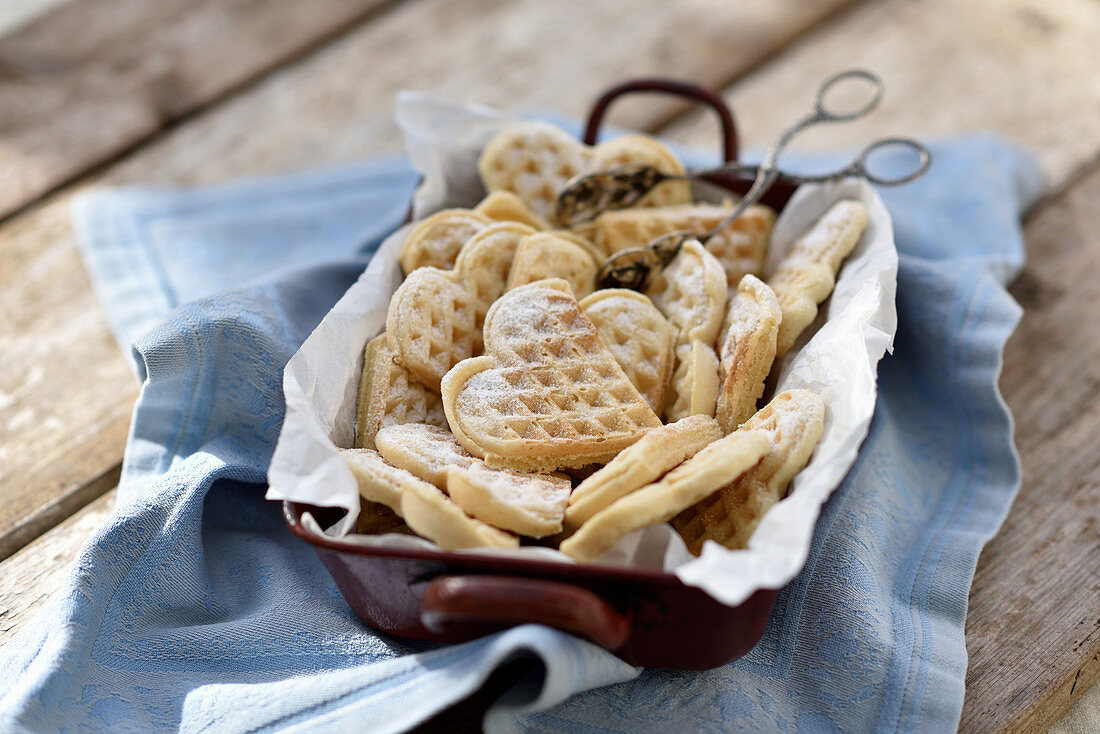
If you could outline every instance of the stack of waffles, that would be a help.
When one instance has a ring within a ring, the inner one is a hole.
[[[608,257],[674,231],[707,231],[728,214],[732,205],[693,203],[691,186],[681,180],[661,183],[634,208],[606,212],[592,222],[570,229],[555,222],[555,201],[572,177],[627,164],[644,164],[673,175],[685,169],[666,146],[646,136],[626,136],[589,148],[549,124],[526,122],[504,129],[483,151],[478,168],[488,196],[474,208],[441,210],[412,227],[398,257],[406,277],[390,300],[385,331],[366,343],[357,405],[356,446],[340,452],[358,481],[362,504],[358,529],[362,533],[412,532],[448,549],[547,544],[580,561],[595,561],[631,531],[669,522],[696,555],[709,539],[730,549],[745,548],[765,511],[784,498],[792,478],[807,464],[824,429],[825,405],[813,391],[795,390],[764,397],[774,360],[800,342],[832,289],[841,263],[861,238],[868,216],[858,201],[840,201],[796,241],[771,274],[762,271],[776,214],[756,205],[705,244],[689,240],[643,291],[598,288],[597,272]]]

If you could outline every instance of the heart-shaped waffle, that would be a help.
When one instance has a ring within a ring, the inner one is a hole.
[[[345,449],[339,453],[357,481],[361,498],[368,502],[379,503],[391,509],[417,534],[435,542],[446,550],[487,546],[507,548],[519,546],[517,537],[469,516],[438,488],[404,469],[394,466],[383,459],[379,452],[369,449]]]
[[[776,340],[782,316],[777,298],[769,286],[752,275],[746,275],[739,284],[737,293],[730,302],[720,348],[720,375],[721,383],[715,415],[726,434],[734,431],[756,412],[756,405],[763,392],[776,353]]]
[[[722,432],[714,418],[698,415],[654,429],[619,454],[606,465],[582,481],[570,495],[565,524],[572,528],[576,528],[620,498],[654,481],[711,443],[722,438]]]
[[[377,439],[378,450],[387,461],[424,479],[447,491],[453,501],[469,515],[497,527],[531,537],[544,537],[561,531],[565,509],[571,490],[571,481],[563,475],[522,473],[507,469],[493,469],[485,465],[484,461],[468,453],[450,432],[430,425],[410,423],[390,427],[379,432]]]
[[[808,461],[822,433],[825,410],[823,401],[814,393],[804,390],[793,390],[776,395],[771,402],[747,421],[731,436],[748,431],[760,431],[767,435],[771,444],[770,449],[758,465],[698,504],[684,511],[672,521],[691,553],[698,554],[705,540],[714,540],[730,549],[744,548],[765,512],[785,495],[789,483]]]
[[[509,191],[492,191],[473,210],[497,222],[511,221],[525,224],[537,230],[542,231],[553,229],[550,223],[530,210],[524,202],[515,194]]]
[[[726,276],[721,264],[696,240],[689,240],[681,247],[679,252],[666,267],[654,276],[646,293],[676,329],[676,345],[684,345],[697,340],[713,347],[720,329],[727,296]]]
[[[448,271],[432,267],[417,268],[409,275],[391,298],[387,318],[389,341],[400,362],[426,386],[438,392],[442,376],[457,362],[482,352],[482,324],[489,307],[504,290],[513,257],[520,241],[535,231],[523,224],[509,222],[490,225],[466,242],[456,259],[454,270]]]
[[[629,533],[668,521],[686,508],[693,506],[716,489],[733,481],[760,461],[771,445],[767,435],[759,431],[738,431],[710,444],[672,470],[660,480],[641,488],[614,502],[593,516],[559,547],[562,552],[582,562],[588,562],[596,559]]]
[[[459,444],[450,431],[425,424],[409,423],[386,428],[376,437],[377,451],[390,463],[407,471],[445,490],[447,469],[453,466],[465,467],[478,460]]]
[[[551,278],[561,278],[570,284],[576,298],[582,299],[594,290],[597,271],[597,263],[586,249],[575,242],[552,233],[537,233],[524,238],[517,249],[508,278],[507,290],[530,283]]]
[[[488,227],[476,235],[464,245],[455,262],[454,273],[476,299],[478,324],[482,322],[488,309],[506,290],[513,263],[522,243],[537,233],[530,226],[515,222],[501,222]]]
[[[672,380],[672,399],[666,402],[664,417],[667,422],[678,421],[688,416],[695,415],[714,416],[719,388],[719,361],[714,349],[696,338],[689,344],[683,344],[675,347],[675,359],[676,365]]]
[[[447,489],[452,500],[468,514],[491,525],[529,537],[540,538],[558,533],[562,530],[565,509],[572,487],[570,479],[562,474],[523,473],[508,469],[490,468],[480,459],[464,467],[452,466],[447,471]]]
[[[510,191],[519,196],[532,211],[544,218],[553,221],[557,197],[572,177],[629,164],[648,165],[668,174],[683,174],[685,169],[673,153],[657,140],[641,135],[624,136],[601,144],[593,148],[577,141],[556,126],[542,122],[522,122],[513,124],[496,135],[482,153],[478,168],[487,191]],[[660,206],[690,201],[690,187],[686,181],[662,183],[642,200],[642,206]]]
[[[448,270],[453,266],[457,255],[464,244],[473,236],[493,223],[492,219],[479,212],[466,209],[446,209],[438,212],[422,220],[409,234],[402,246],[399,257],[403,271],[407,274],[420,267],[432,267]]]
[[[667,207],[641,209],[635,208],[605,212],[596,221],[593,235],[596,246],[608,256],[625,249],[641,247],[662,236],[675,232],[687,231],[702,234],[710,231],[732,212],[732,207],[707,204],[690,204]],[[726,274],[728,288],[735,288],[745,274],[761,275],[776,216],[772,209],[762,205],[752,205],[730,225],[706,241],[705,247],[721,264]]]
[[[673,352],[674,330],[667,320],[645,295],[626,289],[604,289],[590,295],[580,301],[582,311],[596,327],[601,339],[632,382],[656,413],[660,414],[672,375],[674,357]]]
[[[778,299],[782,314],[777,341],[777,357],[786,353],[804,329],[812,323],[817,314],[818,307],[832,292],[841,263],[858,242],[867,224],[868,218],[866,210],[862,203],[852,200],[842,200],[833,205],[809,231],[797,240],[768,280]]]
[[[532,471],[550,471],[606,461],[661,423],[599,338],[596,328],[584,315],[565,280],[555,279],[526,285],[508,292],[492,306],[483,326],[487,356],[461,361],[445,376],[442,385],[445,412],[454,435],[471,453],[484,457],[489,465]]]
[[[675,329],[675,363],[672,381],[673,398],[666,401],[665,420],[674,421],[690,415],[701,414],[713,416],[718,387],[718,361],[714,346],[722,322],[727,296],[726,276],[721,264],[696,240],[688,240],[669,264],[655,276],[647,292]]]
[[[417,381],[395,358],[395,354],[389,345],[387,335],[383,334],[369,341],[364,353],[364,367],[359,387],[356,430],[356,448],[374,448],[374,436],[383,427],[405,423],[426,423],[445,427],[445,418],[439,396]]]
[[[424,385],[439,391],[441,378],[455,364],[482,351],[482,336],[478,315],[480,302],[452,272],[424,266],[415,270],[406,278],[391,300],[387,316],[387,330],[391,343],[401,361]]]

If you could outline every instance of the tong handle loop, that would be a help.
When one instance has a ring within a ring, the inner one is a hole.
[[[720,94],[710,89],[694,84],[678,80],[655,78],[643,78],[626,82],[611,88],[600,97],[593,106],[587,120],[583,141],[586,145],[594,145],[598,139],[603,120],[611,103],[623,95],[635,93],[659,93],[672,95],[693,101],[709,107],[718,115],[722,130],[723,162],[732,163],[738,161],[739,145],[738,136],[733,114]]]
[[[850,69],[836,74],[825,81],[817,90],[814,100],[814,119],[821,122],[841,122],[855,120],[866,116],[878,106],[884,95],[884,84],[878,76],[866,70],[860,69]],[[864,89],[862,102],[857,105],[845,108],[840,103],[840,96],[846,86],[850,92],[861,87]]]

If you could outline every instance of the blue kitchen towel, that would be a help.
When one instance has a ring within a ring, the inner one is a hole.
[[[1039,193],[1039,173],[1030,158],[995,138],[975,136],[934,146],[935,163],[926,178],[882,193],[894,219],[900,259],[896,350],[879,365],[879,398],[872,427],[854,468],[823,510],[805,570],[782,591],[761,643],[742,660],[715,670],[689,673],[632,668],[596,646],[532,624],[458,646],[443,646],[394,638],[365,628],[349,609],[311,548],[289,535],[276,504],[263,500],[265,475],[283,415],[281,372],[285,362],[362,269],[382,237],[401,221],[417,177],[404,161],[394,160],[200,191],[103,191],[79,199],[74,216],[88,267],[115,334],[132,353],[142,388],[127,449],[116,514],[81,550],[65,591],[0,651],[0,729],[18,731],[114,731],[403,730],[476,690],[496,667],[521,655],[541,662],[491,709],[485,723],[490,731],[948,731],[958,726],[966,665],[963,626],[970,582],[981,545],[997,530],[1019,485],[1010,415],[997,390],[1003,347],[1021,312],[1003,288],[1024,263],[1019,218]]]

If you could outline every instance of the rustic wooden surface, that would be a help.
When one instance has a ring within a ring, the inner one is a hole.
[[[797,120],[810,100],[804,70],[814,65],[830,71],[856,65],[876,70],[884,79],[889,93],[871,121],[822,129],[809,144],[825,147],[856,147],[876,133],[940,137],[984,128],[1016,140],[1036,153],[1047,177],[1047,202],[1031,216],[1025,228],[1030,263],[1014,289],[1028,313],[1008,349],[1002,388],[1014,412],[1025,475],[1021,493],[1004,527],[983,552],[972,591],[967,630],[969,662],[962,731],[1031,731],[1046,728],[1100,677],[1100,457],[1095,450],[1100,418],[1095,399],[1100,381],[1100,333],[1093,310],[1100,281],[1100,215],[1094,209],[1099,196],[1100,88],[1097,82],[1095,38],[1100,34],[1100,7],[1086,0],[1050,3],[1033,0],[926,0],[916,3],[899,0],[863,5],[839,23],[819,28],[777,60],[729,88],[725,96],[736,106],[749,146],[764,147],[776,120]],[[702,145],[714,136],[700,115],[690,115],[672,125],[671,135]],[[950,58],[950,67],[927,61]]]
[[[1100,295],[1100,168],[1096,167],[1030,218],[1026,230],[1030,258],[1028,268],[1012,289],[1026,311],[1018,330],[1007,347],[1002,388],[1017,421],[1017,439],[1024,466],[1023,489],[999,534],[985,548],[973,584],[967,630],[970,659],[967,680],[970,690],[998,690],[997,697],[967,698],[963,720],[975,730],[1010,727],[1021,732],[1044,729],[1100,677],[1100,457],[1096,439],[1100,418],[1100,323],[1095,314]]]
[[[0,152],[0,217],[127,150],[153,134],[242,87],[279,64],[287,63],[371,14],[384,0],[277,0],[260,3],[243,0],[113,0],[109,13],[100,0],[76,0],[0,42],[0,132],[5,140]]]
[[[0,364],[0,487],[4,487],[4,501],[0,507],[0,558],[5,557],[111,487],[116,479],[137,383],[109,331],[93,295],[81,261],[71,242],[72,235],[62,205],[53,217],[23,216],[0,228],[0,324],[0,348],[6,357]],[[44,246],[50,241],[65,242],[65,246]]]
[[[582,12],[583,3],[566,4],[475,2],[477,23],[463,22],[452,2],[419,0],[385,11],[317,52],[167,132],[105,171],[62,189],[0,227],[5,249],[0,265],[0,316],[9,315],[10,331],[0,332],[7,359],[0,363],[0,390],[15,396],[0,422],[0,485],[10,489],[0,509],[0,559],[108,488],[119,461],[136,385],[107,328],[77,254],[69,223],[69,199],[85,186],[136,182],[200,183],[335,162],[400,148],[392,114],[394,93],[406,86],[498,105],[545,105],[580,114],[599,90],[631,74],[632,62],[617,51],[627,45],[648,62],[635,71],[699,77],[716,86],[736,77],[842,4],[841,0],[773,3],[750,24],[744,6],[704,0],[667,5],[660,0],[603,6],[599,24],[570,30],[564,20]],[[616,117],[648,129],[669,113],[671,108],[625,105]],[[687,53],[669,51],[667,28],[708,28]],[[419,52],[414,39],[433,38],[431,54]],[[751,31],[754,40],[728,48],[729,40]],[[501,29],[514,29],[506,43],[497,39]],[[447,32],[460,25],[469,32]]]
[[[1100,10],[1095,2],[1016,0],[732,3],[704,2],[626,4],[470,2],[458,9],[442,0],[344,4],[326,0],[333,8],[270,46],[252,41],[240,66],[216,73],[201,93],[187,86],[186,107],[157,119],[148,95],[156,74],[135,71],[134,58],[188,47],[188,30],[171,27],[182,3],[166,3],[162,17],[147,8],[136,15],[110,59],[129,59],[111,114],[151,123],[118,130],[62,164],[50,160],[51,137],[62,150],[90,128],[87,116],[51,114],[51,134],[23,118],[13,139],[0,110],[0,180],[19,181],[17,195],[0,192],[0,211],[20,212],[0,225],[0,341],[7,359],[0,367],[0,558],[25,547],[0,565],[0,643],[65,580],[67,560],[106,514],[109,498],[74,512],[112,485],[136,387],[96,305],[72,242],[66,202],[83,186],[132,182],[198,183],[317,165],[396,149],[398,141],[391,117],[393,92],[405,86],[512,108],[542,106],[580,115],[598,89],[639,72],[683,76],[723,88],[736,105],[746,144],[760,146],[771,131],[802,114],[811,84],[825,73],[860,64],[883,75],[890,92],[872,124],[831,129],[809,139],[810,146],[850,145],[886,131],[920,136],[992,128],[1038,152],[1052,197],[1026,223],[1031,262],[1013,291],[1029,311],[1008,349],[1003,388],[1016,416],[1025,473],[1023,490],[1004,527],[981,556],[966,629],[970,663],[962,724],[963,731],[1042,730],[1100,677],[1100,466],[1093,448],[1100,415],[1093,399],[1100,385],[1100,336],[1092,310],[1100,269],[1096,200],[1100,192],[1100,89],[1095,82],[1095,38],[1100,30]],[[630,103],[615,109],[614,121],[712,146],[714,123],[677,106]],[[67,31],[80,1],[0,42],[0,106],[21,79],[5,73],[6,48],[35,49],[26,39]],[[280,10],[259,4],[203,0],[200,12],[245,25],[269,23]],[[58,67],[42,100],[77,87],[75,72]],[[16,159],[24,139],[47,151],[24,169]],[[206,78],[203,55],[187,55],[186,74]],[[96,3],[103,15],[137,5],[133,0]],[[228,51],[212,38],[211,66]],[[97,110],[92,93],[77,110]]]
[[[1038,156],[1047,175],[1049,192],[1054,193],[1100,156],[1100,87],[1097,83],[1097,39],[1100,35],[1100,9],[1093,0],[966,0],[893,0],[865,4],[838,23],[824,24],[774,62],[764,66],[728,90],[726,97],[735,105],[747,147],[765,148],[780,123],[796,121],[809,108],[814,80],[852,66],[872,69],[884,79],[887,91],[882,103],[869,118],[846,125],[820,126],[799,137],[798,146],[813,149],[854,148],[886,134],[939,137],[983,130],[993,131],[1027,147]],[[673,136],[697,144],[708,144],[714,133],[689,118],[671,127]]]
[[[4,644],[25,623],[62,589],[68,578],[73,560],[79,549],[92,533],[109,519],[114,508],[115,494],[112,490],[96,500],[1,563],[3,583],[0,587],[0,645]]]

